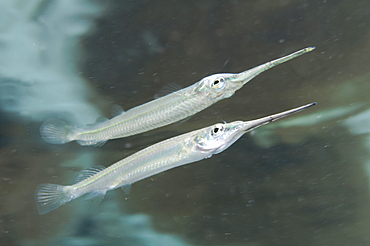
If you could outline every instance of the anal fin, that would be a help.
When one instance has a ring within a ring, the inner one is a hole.
[[[80,145],[84,146],[88,145],[89,146],[100,147],[104,145],[108,140],[77,140],[77,141]]]
[[[124,193],[128,195],[131,191],[131,184],[129,184],[121,186],[121,190],[122,189]]]
[[[106,192],[107,191],[103,190],[101,191],[96,191],[88,193],[86,195],[83,200],[84,201],[90,201],[95,205],[99,205],[101,203],[105,196]]]

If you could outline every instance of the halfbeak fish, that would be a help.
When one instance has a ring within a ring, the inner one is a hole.
[[[86,169],[78,176],[75,185],[65,186],[54,184],[42,184],[38,186],[35,192],[35,198],[39,215],[45,214],[83,195],[88,194],[87,198],[97,201],[101,201],[104,197],[107,191],[121,187],[127,193],[131,184],[138,181],[173,168],[208,158],[225,150],[247,132],[256,128],[287,116],[315,105],[317,103],[312,103],[280,113],[251,121],[238,121],[230,123],[218,124],[165,140],[144,149],[114,164],[107,168],[102,167]]]
[[[231,97],[238,90],[249,81],[261,73],[277,65],[292,59],[308,52],[312,51],[316,47],[309,47],[291,54],[237,74],[227,73],[211,75],[190,86],[131,109],[125,112],[123,110],[117,115],[111,119],[81,128],[80,127],[72,126],[63,121],[50,119],[46,121],[40,128],[40,134],[45,141],[52,144],[63,144],[75,140],[82,145],[92,145],[101,146],[108,140],[131,136],[161,127],[181,120],[189,117],[201,111],[215,103],[223,99]]]

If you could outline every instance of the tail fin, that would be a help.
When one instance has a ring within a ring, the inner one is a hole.
[[[72,197],[66,195],[66,186],[59,185],[53,184],[40,184],[36,189],[35,194],[35,198],[38,211],[40,215],[43,215],[50,212],[67,203],[72,200]]]
[[[40,133],[43,140],[49,143],[54,144],[63,144],[69,142],[73,140],[70,136],[74,127],[63,121],[55,119],[49,119],[41,125],[40,129]]]

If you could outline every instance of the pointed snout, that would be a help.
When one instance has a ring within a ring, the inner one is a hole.
[[[304,49],[303,49],[288,55],[269,62],[263,64],[253,68],[240,73],[234,75],[232,81],[232,82],[245,84],[261,73],[275,66],[285,62],[302,55],[315,49],[315,47],[309,47]]]
[[[309,104],[299,107],[286,111],[276,114],[258,119],[250,121],[240,123],[241,125],[238,131],[243,132],[247,132],[252,130],[258,127],[272,122],[293,114],[306,109],[313,106],[317,104],[318,103],[314,102]]]
[[[223,142],[224,143],[214,150],[214,154],[219,153],[226,149],[236,141],[247,132],[248,132],[258,127],[269,123],[285,117],[313,106],[317,104],[315,102],[300,107],[283,112],[262,118],[250,121],[238,121],[226,124],[226,127],[228,130]]]

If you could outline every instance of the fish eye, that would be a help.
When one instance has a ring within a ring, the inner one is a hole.
[[[218,77],[220,78],[216,78],[213,82],[211,86],[214,89],[219,89],[223,88],[225,83],[225,79],[222,77]]]
[[[212,129],[211,135],[212,134],[214,136],[220,133],[221,131],[222,133],[223,127],[222,125],[218,125],[216,126]]]

